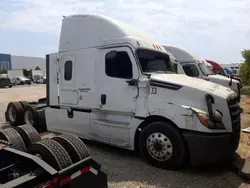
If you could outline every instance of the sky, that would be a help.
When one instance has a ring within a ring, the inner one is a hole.
[[[7,53],[15,55],[45,57],[45,54],[56,52],[58,49],[59,38],[62,18],[68,15],[78,13],[97,13],[127,22],[128,24],[149,34],[154,40],[160,44],[167,44],[181,47],[193,53],[202,58],[212,60],[222,64],[227,63],[238,63],[242,61],[241,50],[250,48],[250,24],[249,20],[250,16],[250,0],[149,0],[107,0],[103,1],[99,0],[6,0],[0,0],[0,53]]]

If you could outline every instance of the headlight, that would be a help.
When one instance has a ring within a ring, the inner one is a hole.
[[[225,127],[222,121],[223,115],[222,113],[216,110],[214,112],[214,121],[212,121],[208,115],[204,113],[196,113],[197,117],[201,123],[202,124],[209,129],[225,129]]]
[[[216,110],[214,112],[214,120],[217,122],[222,122],[223,115],[220,111]]]

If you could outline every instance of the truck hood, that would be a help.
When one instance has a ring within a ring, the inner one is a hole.
[[[200,90],[205,92],[208,93],[220,96],[221,97],[226,99],[230,93],[234,92],[230,89],[212,82],[197,78],[186,76],[188,75],[176,74],[152,74],[150,78],[151,80],[172,84],[180,85],[186,87],[192,88],[196,90]]]
[[[224,86],[231,89],[239,95],[240,94],[238,88],[238,84],[240,82],[234,79],[232,79],[232,84],[233,85],[229,86],[230,80],[231,79],[221,75],[209,75],[208,77],[209,81],[213,82],[220,85]]]
[[[230,82],[230,78],[220,75],[209,75],[208,78],[212,80],[212,79],[216,80],[214,79],[225,81],[229,83]],[[239,81],[232,79],[233,82],[237,83]]]

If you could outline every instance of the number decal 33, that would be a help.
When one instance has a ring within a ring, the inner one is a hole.
[[[153,86],[153,87],[150,88],[150,94],[157,94],[157,88]]]

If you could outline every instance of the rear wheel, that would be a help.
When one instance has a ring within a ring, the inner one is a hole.
[[[26,147],[24,142],[21,136],[15,129],[11,128],[6,128],[8,129],[0,129],[0,139],[10,142],[12,145],[11,147],[21,151],[26,151]]]
[[[29,147],[31,144],[41,141],[41,137],[37,131],[31,126],[27,125],[23,125],[15,128],[19,134],[20,134],[22,138],[25,143],[26,147]]]
[[[73,162],[74,163],[75,163],[89,156],[89,154],[87,148],[83,142],[84,141],[80,140],[77,136],[74,135],[64,134],[51,138],[60,144],[64,147],[66,151],[68,151],[69,154]]]
[[[33,105],[29,105],[25,107],[24,110],[24,120],[25,124],[33,127],[39,132],[40,132],[39,127],[38,115],[36,109],[37,108]]]
[[[68,153],[60,144],[55,141],[51,139],[46,139],[31,145],[28,149],[28,153],[38,156],[51,166],[57,170],[61,170],[73,164],[71,159]]]
[[[25,107],[30,105],[29,102],[25,101],[18,101],[21,105],[23,108],[24,110]]]
[[[186,155],[186,150],[184,141],[181,135],[177,129],[172,125],[165,122],[152,122],[142,130],[139,140],[139,145],[142,156],[151,164],[159,168],[174,170],[182,165],[185,159]]]
[[[21,104],[18,102],[10,102],[7,107],[6,114],[6,119],[8,119],[11,125],[14,126],[22,125],[24,123],[23,121],[24,111]]]

